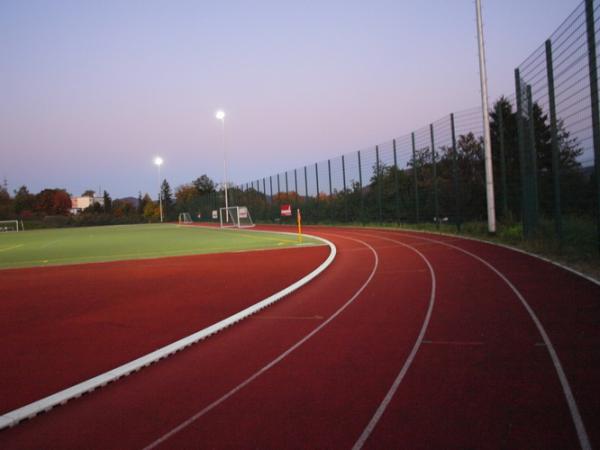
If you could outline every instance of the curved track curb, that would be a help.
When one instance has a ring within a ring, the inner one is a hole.
[[[30,419],[43,412],[49,411],[56,406],[64,404],[73,399],[95,390],[174,354],[250,316],[275,303],[311,281],[323,272],[335,259],[337,252],[336,246],[326,239],[306,234],[304,235],[323,242],[330,247],[330,254],[324,262],[310,273],[286,288],[229,317],[199,331],[125,364],[51,395],[6,413],[0,416],[0,430],[14,426],[26,419]],[[282,234],[297,236],[295,233],[278,232]]]

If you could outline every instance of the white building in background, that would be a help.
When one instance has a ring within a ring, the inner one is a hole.
[[[104,205],[104,197],[81,196],[83,197],[71,197],[71,211],[70,209],[71,214],[77,214],[90,206],[94,204],[98,204],[103,207]]]

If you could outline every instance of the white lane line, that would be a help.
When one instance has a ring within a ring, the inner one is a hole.
[[[424,345],[425,344],[436,345],[459,346],[483,346],[485,343],[481,341],[441,341],[423,340]]]
[[[382,401],[368,424],[352,448],[358,450],[362,448],[382,416],[396,392],[412,363],[421,345],[431,317],[435,301],[436,287],[436,281],[435,272],[432,266],[426,257],[420,251],[413,247],[400,241],[376,235],[366,235],[371,237],[394,242],[415,252],[424,261],[428,268],[431,276],[431,291],[428,309],[423,322],[421,329],[413,347],[399,373]]]
[[[364,283],[355,293],[352,297],[348,300],[325,321],[304,337],[276,358],[225,394],[178,425],[144,448],[144,450],[148,450],[153,449],[190,425],[225,401],[277,364],[302,345],[326,326],[342,313],[364,290],[372,280],[377,270],[379,263],[378,255],[375,249],[364,241],[334,234],[329,234],[333,236],[358,242],[367,247],[374,254],[374,261],[372,271]]]
[[[51,410],[55,406],[61,405],[72,399],[101,387],[150,365],[208,337],[236,323],[277,302],[286,296],[308,283],[323,272],[332,263],[336,256],[337,250],[334,244],[325,239],[309,235],[305,235],[319,240],[326,243],[330,249],[330,253],[326,260],[310,273],[286,288],[255,304],[197,332],[134,360],[63,390],[6,413],[0,416],[0,429],[17,425],[21,420],[33,418],[39,413]]]
[[[454,234],[430,230],[428,231],[421,230],[393,229],[384,229],[380,227],[364,227],[364,229],[394,233],[404,232],[407,233],[413,233],[417,235],[422,234],[428,234],[442,236],[452,238],[452,242],[471,241],[478,242],[510,250],[519,253],[524,254],[551,264],[574,274],[600,286],[600,280],[596,279],[568,266],[540,255],[515,247],[501,243],[469,236],[462,235],[458,236]],[[311,227],[308,225],[307,229]]]
[[[402,234],[402,236],[425,240],[446,246],[462,252],[474,258],[483,264],[499,276],[511,289],[520,301],[529,314],[537,329],[550,355],[553,364],[558,376],[576,430],[580,445],[583,450],[590,450],[592,447],[584,424],[571,388],[559,358],[551,341],[541,322],[533,310],[520,292],[505,275],[490,263],[479,256],[457,246],[433,239],[412,235]]]

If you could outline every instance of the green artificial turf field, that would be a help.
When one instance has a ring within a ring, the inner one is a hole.
[[[271,233],[189,226],[180,226],[173,224],[144,224],[131,225],[52,229],[0,233],[0,269],[82,263],[188,255],[278,248],[302,245],[321,245],[320,241],[304,237],[303,244],[299,244],[295,236]]]

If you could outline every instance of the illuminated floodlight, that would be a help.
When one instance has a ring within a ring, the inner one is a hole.
[[[218,110],[216,113],[215,117],[219,120],[224,120],[225,116],[225,112],[222,110]]]
[[[158,166],[161,166],[163,163],[163,159],[160,157],[156,157],[154,160],[154,164]]]

